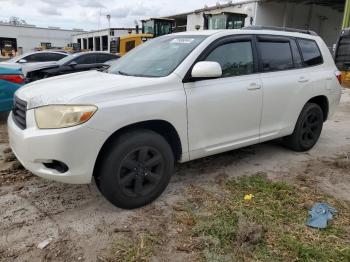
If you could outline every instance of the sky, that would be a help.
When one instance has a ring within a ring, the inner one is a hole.
[[[145,18],[163,16],[191,11],[202,8],[206,5],[210,6],[214,5],[218,2],[224,3],[228,1],[202,0],[173,0],[173,1],[159,0],[67,0],[0,0],[0,21],[7,21],[11,16],[15,16],[26,21],[27,23],[42,27],[54,26],[66,29],[78,28],[86,30],[94,30],[108,27],[108,21],[106,17],[107,13],[111,15],[111,27],[134,27],[137,20],[140,25],[140,20]]]

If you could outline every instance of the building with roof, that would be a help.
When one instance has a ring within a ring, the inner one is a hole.
[[[15,54],[21,54],[27,52],[34,51],[34,49],[39,47],[43,44],[54,47],[62,48],[72,41],[72,35],[82,32],[84,30],[78,29],[74,29],[70,30],[62,29],[58,27],[38,27],[34,25],[30,25],[26,24],[16,25],[8,23],[0,22],[0,49],[3,56],[5,54],[4,50],[14,50]]]
[[[94,51],[106,51],[110,52],[110,45],[111,41],[115,40],[115,38],[132,33],[136,33],[136,28],[108,28],[104,29],[86,32],[81,32],[72,36],[72,43],[78,43],[82,49]]]

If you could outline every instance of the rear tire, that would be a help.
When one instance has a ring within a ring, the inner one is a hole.
[[[324,118],[323,112],[319,105],[312,103],[307,103],[304,107],[299,117],[293,133],[293,134],[289,136],[284,138],[284,142],[285,146],[297,152],[304,152],[309,150],[313,148],[319,139],[322,131],[323,126]]]
[[[150,130],[142,129],[128,132],[121,135],[111,142],[107,149],[104,153],[95,178],[98,186],[102,194],[113,204],[118,207],[126,209],[131,209],[143,206],[148,204],[157,198],[164,191],[168,184],[172,175],[174,166],[174,156],[171,148],[167,141],[160,135]]]

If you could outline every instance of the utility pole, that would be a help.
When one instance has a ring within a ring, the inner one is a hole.
[[[346,1],[344,9],[344,14],[342,27],[343,29],[346,28],[350,27],[350,0],[346,0]]]
[[[110,29],[110,25],[111,15],[110,14],[107,14],[106,18],[107,18],[109,26]]]

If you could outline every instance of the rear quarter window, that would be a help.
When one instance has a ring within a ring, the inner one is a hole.
[[[317,44],[314,40],[304,39],[298,39],[298,41],[300,49],[303,59],[304,66],[308,67],[311,66],[319,65],[323,63],[323,58],[319,48]]]

